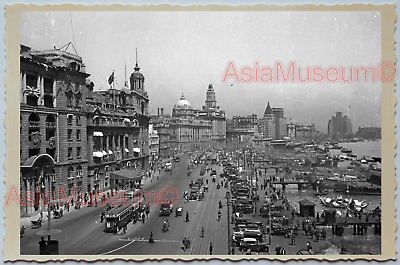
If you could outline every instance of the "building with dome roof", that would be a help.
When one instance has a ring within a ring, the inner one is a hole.
[[[211,147],[211,121],[202,119],[198,119],[198,113],[185,98],[182,93],[180,100],[174,105],[169,123],[169,128],[171,147],[175,152],[189,151],[193,151],[201,149],[207,149]]]

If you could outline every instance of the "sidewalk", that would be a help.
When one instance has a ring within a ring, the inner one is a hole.
[[[20,217],[20,227],[24,226],[26,230],[27,229],[32,227],[31,221],[37,221],[41,216],[39,211],[38,213],[32,216]],[[63,216],[64,216],[70,213],[81,210],[83,208],[89,207],[90,206],[86,205],[81,204],[81,208],[79,209],[75,209],[75,207],[70,207],[69,212],[67,211],[66,207],[59,207],[63,209]],[[42,213],[43,215],[42,221],[42,225],[48,221],[48,214],[47,207],[43,207]],[[54,219],[54,215],[52,211],[50,214],[51,219]],[[95,207],[97,206],[93,206],[91,207]]]

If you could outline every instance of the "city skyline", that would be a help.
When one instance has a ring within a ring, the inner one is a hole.
[[[222,81],[229,62],[234,62],[238,69],[246,66],[253,67],[256,61],[260,66],[270,66],[281,60],[285,71],[293,60],[299,67],[328,66],[343,67],[370,66],[378,65],[380,61],[380,12],[261,12],[191,12],[145,12],[22,12],[21,17],[21,44],[27,45],[36,50],[49,50],[55,46],[59,48],[71,41],[74,45],[67,50],[74,53],[74,48],[83,59],[96,91],[110,88],[107,81],[113,70],[115,74],[116,87],[122,88],[125,80],[125,63],[127,78],[136,63],[136,47],[138,51],[137,62],[146,79],[146,87],[150,100],[149,107],[150,113],[156,113],[158,108],[163,108],[169,114],[182,93],[195,109],[199,109],[203,106],[208,85],[213,84],[218,105],[226,112],[228,118],[256,114],[261,118],[268,101],[274,107],[284,108],[287,121],[306,124],[314,123],[320,132],[327,133],[328,120],[339,110],[353,121],[353,127],[380,126],[380,83],[342,83],[255,83],[236,82],[231,76],[226,83]]]

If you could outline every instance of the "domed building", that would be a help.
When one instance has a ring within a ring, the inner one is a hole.
[[[169,126],[171,147],[174,152],[188,151],[192,151],[202,149],[208,149],[211,145],[211,122],[206,120],[198,119],[196,114],[197,112],[185,98],[182,93],[180,100],[174,105],[172,112],[172,116],[169,122]]]
[[[194,111],[189,101],[187,101],[182,93],[180,100],[174,105],[172,112],[172,116],[175,117],[185,118],[189,119],[194,116]]]

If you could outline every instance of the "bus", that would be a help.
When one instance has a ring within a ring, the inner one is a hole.
[[[145,199],[141,198],[134,203],[134,199],[130,199],[125,202],[121,202],[121,204],[113,208],[105,213],[105,232],[109,233],[113,233],[115,234],[131,221],[141,212],[143,203]]]

